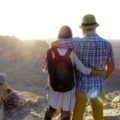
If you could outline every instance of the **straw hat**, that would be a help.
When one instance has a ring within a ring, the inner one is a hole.
[[[96,21],[96,19],[94,15],[90,14],[89,14],[87,15],[86,15],[83,17],[81,25],[79,27],[83,29],[93,29],[99,26],[99,25]]]

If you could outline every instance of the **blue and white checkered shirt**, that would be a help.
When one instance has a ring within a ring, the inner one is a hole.
[[[102,38],[94,32],[92,32],[88,34],[83,38],[74,38],[65,40],[61,40],[57,43],[61,46],[64,47],[70,47],[74,48],[74,49],[77,54],[79,58],[83,63],[84,65],[93,69],[100,70],[104,70],[106,66],[106,63],[109,63],[114,64],[114,58],[113,49],[111,43],[106,40]],[[78,90],[83,93],[89,93],[89,92],[94,90],[94,89],[100,92],[104,91],[104,81],[105,81],[103,77],[99,76],[89,75],[83,75],[82,73],[78,72],[76,77],[77,81],[76,84],[77,90]]]

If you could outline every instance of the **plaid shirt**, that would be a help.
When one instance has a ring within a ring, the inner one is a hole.
[[[61,46],[64,47],[73,47],[78,56],[85,66],[89,67],[93,69],[100,70],[104,70],[107,62],[108,63],[114,64],[114,56],[112,46],[108,41],[102,38],[95,33],[93,32],[92,32],[88,34],[83,38],[74,38],[65,40],[61,40],[57,43]],[[76,84],[77,90],[78,90],[84,93],[88,93],[92,91],[97,90],[99,92],[105,91],[104,90],[104,81],[105,81],[103,77],[99,76],[89,75],[83,75],[82,73],[78,72],[77,71],[76,80],[77,81]]]

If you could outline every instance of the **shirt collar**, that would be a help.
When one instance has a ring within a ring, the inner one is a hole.
[[[90,32],[84,35],[86,36],[83,37],[88,37],[95,38],[100,36],[95,32]]]

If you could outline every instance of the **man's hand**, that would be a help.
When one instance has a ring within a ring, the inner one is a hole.
[[[108,78],[112,73],[115,68],[115,65],[113,64],[107,63],[106,74],[106,78]]]
[[[59,46],[57,41],[55,41],[51,43],[51,47],[54,48],[60,47]]]

